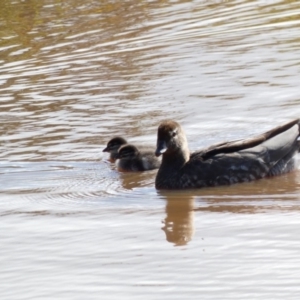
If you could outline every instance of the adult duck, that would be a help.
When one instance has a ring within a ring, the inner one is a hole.
[[[297,162],[296,155],[299,150],[299,119],[296,119],[268,131],[260,135],[246,139],[229,142],[220,143],[190,154],[185,133],[179,123],[171,120],[162,122],[158,128],[156,156],[162,155],[162,162],[156,177],[155,183],[156,189],[176,189],[199,188],[212,186],[227,185],[255,180],[271,176],[283,174],[291,171],[297,168]]]

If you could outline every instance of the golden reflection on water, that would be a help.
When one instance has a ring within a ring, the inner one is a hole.
[[[195,192],[197,199],[195,211],[205,211],[225,213],[270,213],[276,211],[280,211],[284,212],[291,211],[298,211],[300,208],[300,185],[299,183],[300,171],[298,170],[287,174],[271,178],[264,179],[247,183],[233,185],[226,187],[219,187]]]
[[[186,244],[191,241],[194,233],[194,197],[190,195],[186,194],[181,194],[170,192],[165,192],[159,191],[158,194],[166,200],[166,209],[165,207],[166,216],[163,222],[164,226],[162,228],[166,235],[166,240],[171,243],[173,243],[177,246],[187,245]]]
[[[25,143],[25,147],[39,160],[44,159],[58,141],[66,141],[71,139],[76,143],[99,145],[104,142],[103,135],[106,131],[105,127],[99,127],[92,135],[87,117],[91,121],[102,119],[107,125],[112,124],[112,132],[117,133],[120,126],[131,136],[145,134],[140,125],[146,122],[146,118],[155,118],[161,114],[151,107],[146,111],[141,109],[138,119],[128,118],[125,110],[128,105],[137,106],[131,101],[138,100],[145,92],[145,83],[152,77],[151,73],[145,73],[139,59],[141,52],[134,39],[147,32],[148,28],[141,25],[147,20],[150,7],[160,6],[164,1],[149,3],[130,1],[122,2],[93,2],[88,5],[83,1],[57,1],[45,8],[49,1],[20,1],[14,2],[6,1],[4,6],[0,6],[0,16],[4,18],[1,44],[3,48],[2,57],[6,63],[25,60],[16,70],[7,65],[3,83],[0,86],[9,100],[2,108],[3,113],[7,112],[4,127],[0,127],[0,134],[14,137],[19,132],[14,139],[16,143]],[[11,110],[15,108],[29,118],[23,119]],[[83,138],[74,140],[72,134],[79,130]],[[23,132],[32,131],[36,123],[36,130],[27,139]],[[29,157],[28,151],[23,151],[21,157]],[[147,61],[147,69],[154,63]],[[117,105],[115,98],[124,103]],[[10,47],[14,47],[13,53]]]
[[[133,190],[133,189],[151,185],[152,187],[154,184],[154,177],[157,171],[155,169],[154,171],[140,172],[120,172],[119,175],[120,183],[123,189],[126,190]]]
[[[300,211],[300,184],[299,182],[300,172],[296,171],[285,175],[242,184],[236,184],[231,186],[211,188],[200,190],[176,191],[157,191],[158,195],[166,201],[165,208],[166,215],[162,229],[165,232],[167,241],[178,246],[186,245],[191,241],[195,232],[194,218],[197,216],[198,212],[227,213],[236,214],[248,214],[263,213]]]
[[[296,18],[298,6],[294,2],[289,14],[288,2],[282,1],[277,5],[255,3],[250,1],[239,2],[223,1],[200,2],[180,1],[174,3],[167,1],[138,2],[134,1],[92,1],[88,3],[81,0],[54,1],[42,0],[5,1],[0,8],[1,25],[0,42],[3,72],[0,76],[1,95],[6,104],[0,106],[3,114],[3,125],[0,129],[0,134],[7,143],[2,155],[7,158],[13,157],[28,160],[56,159],[61,156],[73,159],[77,154],[71,155],[69,149],[83,151],[88,148],[92,151],[106,142],[110,135],[123,133],[130,137],[140,137],[149,141],[155,133],[157,123],[168,115],[181,118],[192,114],[196,120],[204,118],[210,119],[224,114],[209,104],[223,99],[250,102],[249,99],[242,99],[246,93],[236,82],[241,82],[246,86],[264,86],[278,84],[264,78],[252,78],[243,70],[253,66],[255,54],[251,53],[254,41],[244,41],[247,51],[237,48],[241,43],[241,39],[248,40],[252,36],[258,38],[255,26],[278,24],[297,28]],[[267,54],[267,59],[284,72],[280,62]],[[233,77],[226,86],[218,86],[232,71]],[[280,43],[290,43],[296,47],[297,36],[287,42],[284,38]],[[203,72],[205,76],[195,77],[193,86],[188,86],[195,74]],[[224,48],[236,47],[227,52],[234,58],[223,56]],[[235,62],[236,54],[247,59]],[[213,89],[206,81],[216,80]],[[237,32],[252,29],[249,35]],[[241,74],[234,74],[234,70],[241,70]],[[261,17],[253,16],[256,11]],[[212,67],[220,65],[221,69]],[[247,107],[239,112],[247,111]],[[269,44],[261,47],[266,49]],[[184,73],[190,67],[191,71]]]

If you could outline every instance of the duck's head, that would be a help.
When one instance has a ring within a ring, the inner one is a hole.
[[[168,154],[176,152],[187,149],[187,142],[185,134],[182,128],[179,123],[176,122],[171,120],[169,120],[161,123],[158,128],[157,141],[157,147],[155,153],[156,156],[160,156],[160,155],[165,153]]]
[[[137,156],[139,153],[138,149],[133,145],[129,144],[127,144],[122,146],[121,146],[119,150],[118,151],[116,159],[131,158]]]
[[[103,148],[103,152],[107,152],[118,151],[119,148],[123,145],[127,144],[127,142],[124,138],[120,137],[116,137],[112,139],[107,143],[107,146],[104,150]]]

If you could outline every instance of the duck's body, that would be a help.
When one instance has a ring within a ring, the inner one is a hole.
[[[128,144],[120,147],[118,153],[116,162],[118,170],[123,171],[143,171],[155,169],[158,169],[162,161],[154,155],[154,151],[144,150],[139,150],[133,145]]]
[[[127,142],[124,138],[120,137],[114,137],[108,142],[106,148],[103,149],[103,152],[108,152],[110,155],[110,160],[113,162],[117,159],[118,151],[122,145],[128,144],[127,143]]]
[[[244,140],[221,143],[202,150],[195,152],[190,155],[185,135],[181,127],[177,122],[171,121],[166,121],[161,124],[158,129],[158,134],[156,154],[158,156],[162,154],[162,163],[157,174],[155,183],[156,189],[174,189],[199,188],[211,186],[226,185],[241,182],[245,182],[263,178],[269,176],[280,175],[291,171],[297,168],[297,161],[295,157],[299,150],[299,143],[297,139],[299,136],[299,121],[298,119],[278,127],[258,136]]]

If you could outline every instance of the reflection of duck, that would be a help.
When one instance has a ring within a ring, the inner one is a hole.
[[[164,221],[164,227],[161,229],[165,232],[167,241],[173,243],[178,246],[182,245],[186,245],[192,238],[194,234],[194,210],[193,212],[194,204],[194,200],[192,195],[164,192],[166,193],[159,192],[165,198],[167,202],[166,207],[166,217]]]
[[[121,171],[143,171],[156,169],[160,167],[161,160],[154,155],[154,151],[144,150],[138,150],[135,146],[130,144],[127,144],[120,147],[116,156],[117,161],[116,161],[118,169]]]
[[[111,161],[115,161],[116,159],[117,154],[118,156],[118,151],[121,146],[127,144],[127,142],[124,138],[120,137],[116,137],[114,138],[113,138],[107,143],[107,147],[103,149],[103,152],[107,152],[110,153],[110,159]]]
[[[186,192],[192,192],[195,197],[195,211],[218,212],[225,212],[237,214],[242,213],[256,213],[278,211],[300,211],[300,171],[291,173],[288,173],[281,176],[275,177],[272,180],[264,179],[234,186],[222,186],[211,189],[208,188],[199,190],[185,191]]]
[[[186,137],[180,125],[174,121],[166,121],[161,124],[158,129],[156,156],[163,155],[161,166],[157,174],[155,185],[157,189],[171,189],[200,188],[208,186],[228,185],[239,182],[244,182],[262,178],[286,173],[296,168],[296,161],[295,156],[299,149],[299,144],[297,140],[299,136],[299,118],[262,134],[249,139],[222,143],[218,144],[194,153],[190,155],[187,142]]]
[[[122,188],[126,190],[133,190],[139,188],[143,188],[147,187],[152,188],[154,184],[154,180],[156,173],[155,169],[154,171],[142,172],[119,172],[119,177]]]

